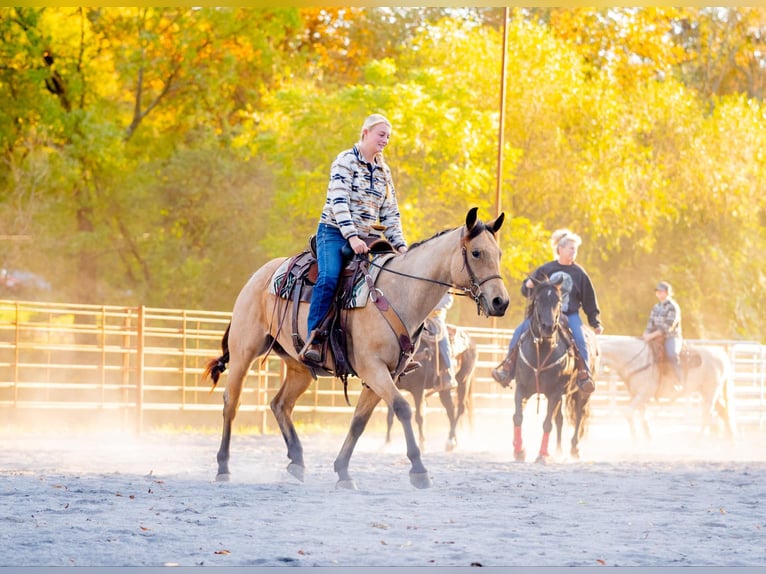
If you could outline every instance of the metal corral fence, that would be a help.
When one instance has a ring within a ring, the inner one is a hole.
[[[167,423],[183,424],[185,416],[208,412],[206,420],[212,425],[219,425],[225,376],[211,393],[211,384],[200,379],[208,360],[221,355],[220,342],[231,313],[191,310],[85,305],[0,300],[0,409],[6,421],[31,412],[41,421],[49,414],[67,412],[77,421],[97,413],[110,424],[133,427],[140,433],[145,426]],[[735,405],[738,424],[763,430],[766,420],[766,345],[733,341],[693,341],[725,347],[735,369]],[[490,371],[504,358],[512,330],[468,327],[464,328],[477,344],[479,356],[473,384],[472,416],[509,415],[513,412],[513,393],[491,380]],[[273,354],[263,361],[259,359],[253,364],[242,395],[240,417],[265,432],[271,423],[269,402],[279,388],[283,367],[281,360]],[[295,409],[297,419],[342,414],[346,423],[353,408],[346,404],[342,383],[333,377],[320,377],[301,398]],[[592,416],[606,418],[616,416],[621,406],[627,405],[628,393],[613,373],[603,370],[598,375],[598,390],[592,397]],[[348,394],[352,406],[360,391],[360,381],[350,378]],[[666,416],[683,416],[681,409],[665,409]],[[435,404],[426,410],[443,410]]]

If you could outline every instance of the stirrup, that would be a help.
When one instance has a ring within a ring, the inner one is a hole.
[[[504,387],[509,386],[512,380],[510,369],[506,368],[505,369],[506,363],[504,362],[490,372],[493,379]]]
[[[584,369],[578,374],[577,381],[577,385],[580,390],[585,393],[589,394],[595,391],[595,383],[590,375]]]
[[[298,356],[301,361],[312,366],[322,364],[322,359],[323,333],[317,329],[314,329],[309,335],[305,344]]]
[[[405,375],[410,373],[421,367],[422,367],[422,363],[412,360],[406,365],[401,375]]]

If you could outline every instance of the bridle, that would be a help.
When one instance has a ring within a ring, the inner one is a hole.
[[[484,296],[481,288],[485,283],[494,279],[498,279],[502,280],[502,276],[498,274],[494,274],[480,280],[476,275],[469,262],[467,252],[467,241],[464,235],[464,229],[461,233],[461,246],[463,261],[463,269],[467,272],[470,285],[466,287],[429,278],[401,272],[389,269],[373,261],[369,264],[383,271],[408,278],[432,283],[447,287],[454,290],[453,293],[458,296],[471,296],[477,306],[477,312],[480,316],[483,311],[481,301]]]
[[[539,324],[540,322],[540,317],[538,305],[533,302],[532,304],[533,316],[533,320],[530,321],[530,331],[537,346],[540,342],[548,341],[551,347],[555,347],[555,342],[560,325],[559,321],[561,312],[561,307],[560,302],[557,306],[556,312],[554,314],[554,327],[550,336],[544,337],[540,332]],[[538,328],[536,334],[534,331],[536,324]]]

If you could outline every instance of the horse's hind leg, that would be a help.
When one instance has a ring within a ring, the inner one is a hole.
[[[216,480],[221,481],[228,481],[230,477],[229,463],[230,455],[230,446],[233,422],[238,410],[241,392],[251,361],[239,359],[232,361],[223,398],[224,403],[223,414],[223,427],[221,443],[217,455],[218,469]]]
[[[439,397],[441,402],[445,409],[449,422],[450,429],[447,441],[445,445],[445,449],[447,452],[454,450],[457,445],[456,433],[457,421],[457,417],[455,413],[455,407],[452,398],[451,390],[439,391]]]
[[[292,420],[292,414],[296,401],[306,391],[313,381],[310,371],[300,363],[290,358],[286,358],[285,363],[287,368],[285,377],[279,390],[271,401],[270,407],[277,421],[287,447],[287,455],[290,461],[287,468],[288,472],[301,481],[304,481],[305,469],[303,454],[303,448]]]
[[[418,428],[418,443],[421,449],[424,450],[425,444],[424,423],[425,425],[423,410],[424,404],[425,402],[424,391],[422,388],[412,392],[415,408],[414,418]],[[395,414],[393,407],[389,407],[389,410]]]
[[[389,406],[387,410],[387,417],[386,419],[387,425],[385,443],[386,445],[390,444],[391,440],[391,432],[393,424],[394,414],[393,409]]]
[[[558,408],[554,416],[554,420],[556,428],[556,451],[558,455],[562,455],[562,443],[563,421],[563,413],[562,408]]]
[[[523,411],[526,400],[517,386],[515,394],[515,411],[513,416],[514,430],[513,449],[514,447],[514,461],[521,462],[525,461],[525,452],[523,446],[522,433]]]
[[[558,423],[558,416],[560,413],[562,399],[561,395],[553,395],[548,398],[546,417],[543,422],[543,432],[540,449],[536,462],[545,464],[549,456],[549,452],[548,448],[550,435],[553,425],[552,421],[555,416]],[[560,445],[560,437],[559,442]]]

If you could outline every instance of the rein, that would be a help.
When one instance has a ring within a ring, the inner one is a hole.
[[[648,362],[644,365],[629,372],[625,374],[626,382],[629,386],[629,382],[632,377],[652,367],[653,363],[651,356],[651,349],[650,351],[650,358]],[[644,342],[644,346],[632,357],[625,363],[626,368],[635,360],[639,358],[642,353],[649,347],[648,343]]]
[[[374,262],[369,263],[383,271],[404,277],[436,284],[457,290],[454,294],[458,296],[471,296],[477,306],[477,312],[480,316],[483,312],[480,304],[483,294],[480,286],[493,279],[502,279],[502,276],[498,274],[491,275],[481,280],[477,278],[475,273],[471,267],[467,257],[467,250],[465,245],[462,245],[462,252],[464,267],[468,272],[470,283],[470,287],[466,287],[425,277],[410,274],[389,269]]]

